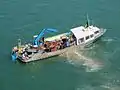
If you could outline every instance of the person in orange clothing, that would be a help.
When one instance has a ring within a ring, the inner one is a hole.
[[[52,51],[56,51],[57,50],[56,45],[57,45],[56,42],[52,42],[50,46],[51,50]]]

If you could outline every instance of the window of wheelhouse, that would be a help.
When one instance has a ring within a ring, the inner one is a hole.
[[[95,34],[98,34],[99,32],[100,31],[95,31]]]
[[[91,34],[90,36],[92,39],[93,35],[93,34]]]
[[[86,36],[86,40],[90,39],[89,38],[89,36]]]
[[[84,36],[82,39],[81,37],[78,41],[79,43],[83,43],[84,41]]]

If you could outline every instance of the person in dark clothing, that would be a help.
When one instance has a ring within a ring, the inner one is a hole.
[[[63,40],[62,38],[62,42],[64,42],[62,44],[64,49],[65,48],[67,47],[67,42],[66,44],[67,40],[65,37]]]
[[[77,40],[75,36],[74,35],[73,33],[72,37],[75,43],[76,46],[77,44]]]
[[[44,44],[44,37],[41,38],[43,39],[41,39],[43,44]]]
[[[44,45],[45,50],[43,51],[48,52],[50,51],[46,43]]]
[[[70,43],[68,39],[66,39],[66,47],[69,47],[70,45]]]
[[[47,44],[44,44],[44,47],[47,48]]]

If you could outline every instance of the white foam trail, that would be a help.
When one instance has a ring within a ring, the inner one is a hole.
[[[94,72],[100,70],[103,66],[100,62],[94,61],[94,60],[84,56],[77,52],[74,53],[77,54],[80,58],[84,60],[84,61],[83,65],[86,66],[86,71],[89,72]]]
[[[98,90],[96,89],[100,87],[95,87],[91,85],[84,85],[79,87],[78,87],[74,90]]]
[[[101,86],[103,88],[103,89],[100,90],[115,90],[120,90],[120,86],[116,85],[116,86],[102,85],[100,86],[99,88],[99,86],[97,87],[98,86],[95,87],[90,85],[86,85],[84,86],[78,87],[74,90],[99,90]]]
[[[106,39],[102,39],[102,41],[108,41],[109,42],[114,41],[114,39],[108,38]]]
[[[113,38],[109,37],[104,37],[106,38],[102,38],[102,41],[111,42],[116,41],[120,41],[120,38],[114,37]]]
[[[86,73],[87,72],[95,72],[103,68],[103,64],[100,62],[94,59],[89,58],[83,55],[82,53],[86,51],[85,50],[81,50],[81,48],[77,47],[71,47],[73,48],[69,48],[69,50],[65,53],[60,56],[62,56],[66,57],[68,61],[67,62],[75,66],[78,66],[76,67],[83,65],[81,66],[85,66]],[[80,50],[80,52],[76,51],[79,50]]]
[[[104,85],[99,86],[108,90],[120,90],[120,86],[116,85],[112,85],[111,83],[108,83]]]
[[[115,78],[119,78],[117,77],[115,75],[113,76],[107,77],[107,81],[103,84],[99,86],[108,90],[120,90],[120,84],[119,86],[120,80]]]

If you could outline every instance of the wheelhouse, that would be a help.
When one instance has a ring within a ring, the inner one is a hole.
[[[77,41],[77,45],[83,44],[88,42],[89,41],[93,40],[95,35],[96,32],[98,35],[99,31],[95,31],[95,34],[94,31],[91,27],[92,26],[90,26],[86,28],[82,26],[81,26],[79,27],[78,27],[71,29],[71,31],[75,36]]]

